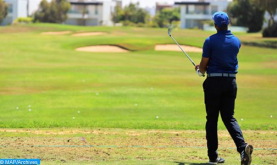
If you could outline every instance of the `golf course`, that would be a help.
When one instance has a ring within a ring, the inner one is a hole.
[[[190,164],[197,165],[204,164],[208,161],[205,134],[205,128],[206,116],[202,83],[206,79],[197,75],[192,64],[181,51],[155,50],[156,45],[173,44],[178,47],[168,35],[166,28],[112,27],[86,27],[40,23],[34,24],[0,27],[0,158],[36,158],[41,159],[41,164],[123,164],[184,165]],[[262,165],[269,164],[276,165],[277,146],[277,49],[265,47],[266,43],[277,44],[277,38],[262,38],[261,33],[234,33],[243,43],[238,56],[239,66],[237,77],[238,91],[235,112],[235,116],[242,129],[246,141],[254,146],[253,160],[252,164]],[[226,165],[240,164],[240,158],[234,144],[220,117],[218,122],[219,136],[219,154],[226,159]],[[216,32],[174,28],[171,33],[179,44],[201,49],[206,38]],[[198,51],[191,51],[184,48],[195,63],[199,64],[202,54]],[[92,52],[86,51],[96,45]],[[101,46],[105,46],[103,50],[99,50]]]

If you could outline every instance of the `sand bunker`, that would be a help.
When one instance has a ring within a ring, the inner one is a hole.
[[[97,45],[99,46],[95,46],[81,47],[76,49],[76,51],[92,52],[121,52],[119,53],[124,52],[128,52],[128,50],[123,49],[117,46],[105,45]]]
[[[56,32],[46,32],[40,33],[43,35],[62,35],[71,33],[71,31],[58,31]]]
[[[76,37],[81,36],[92,36],[101,35],[105,35],[108,33],[104,32],[88,32],[84,33],[78,33],[71,35],[74,36],[78,36]]]
[[[181,50],[178,46],[177,44],[167,44],[163,45],[156,45],[155,48],[156,51],[181,51]],[[182,45],[180,45],[184,51],[189,52],[202,52],[202,49],[197,47]]]

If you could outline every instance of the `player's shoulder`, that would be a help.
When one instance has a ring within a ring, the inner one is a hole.
[[[214,34],[210,36],[205,39],[205,43],[209,44],[216,38],[216,34]]]
[[[239,40],[239,38],[234,35],[231,31],[229,31],[229,35],[233,38]]]
[[[216,34],[214,34],[208,37],[207,39],[210,40],[214,39],[218,37],[218,36],[217,32]]]
[[[240,42],[239,38],[232,34],[232,37],[233,41],[237,41],[239,44]]]
[[[233,34],[234,39],[238,40],[239,42],[239,38],[234,35]]]

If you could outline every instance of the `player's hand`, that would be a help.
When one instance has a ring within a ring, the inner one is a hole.
[[[202,72],[201,73],[199,69],[196,70],[197,75],[201,77],[205,77],[205,73],[204,75]]]
[[[196,65],[195,68],[197,75],[201,77],[206,77],[204,76],[206,75],[201,72],[200,71],[199,66],[201,65]]]
[[[195,71],[197,71],[197,68],[198,70],[200,65],[196,65],[195,67]]]

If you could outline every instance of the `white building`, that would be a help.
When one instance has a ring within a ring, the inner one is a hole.
[[[112,14],[114,11],[116,5],[121,6],[123,2],[120,0],[68,0],[71,4],[71,8],[68,14],[68,20],[65,22],[66,24],[90,26],[103,25],[109,26],[113,25],[112,18]],[[1,25],[5,25],[12,24],[14,20],[20,17],[27,17],[32,15],[38,8],[41,0],[4,0],[8,5],[8,14],[6,18],[2,21]],[[46,0],[49,2],[52,0]]]
[[[228,4],[228,0],[198,0],[200,1],[188,2],[175,2],[175,6],[176,5],[180,6],[181,10],[181,28],[195,28],[195,27],[203,29],[203,21],[210,21],[212,17],[213,14],[218,11],[226,11]]]
[[[68,18],[66,22],[64,23],[74,25],[92,26],[96,26],[103,25],[109,26],[113,25],[112,18],[112,14],[114,10],[117,5],[121,6],[122,5],[122,1],[118,0],[70,0],[71,5],[71,9],[68,13]]]
[[[18,18],[19,17],[26,17],[34,13],[38,8],[39,4],[41,0],[4,0],[5,3],[8,4],[8,14],[6,18],[2,21],[1,25],[5,25],[12,24],[14,20]]]

